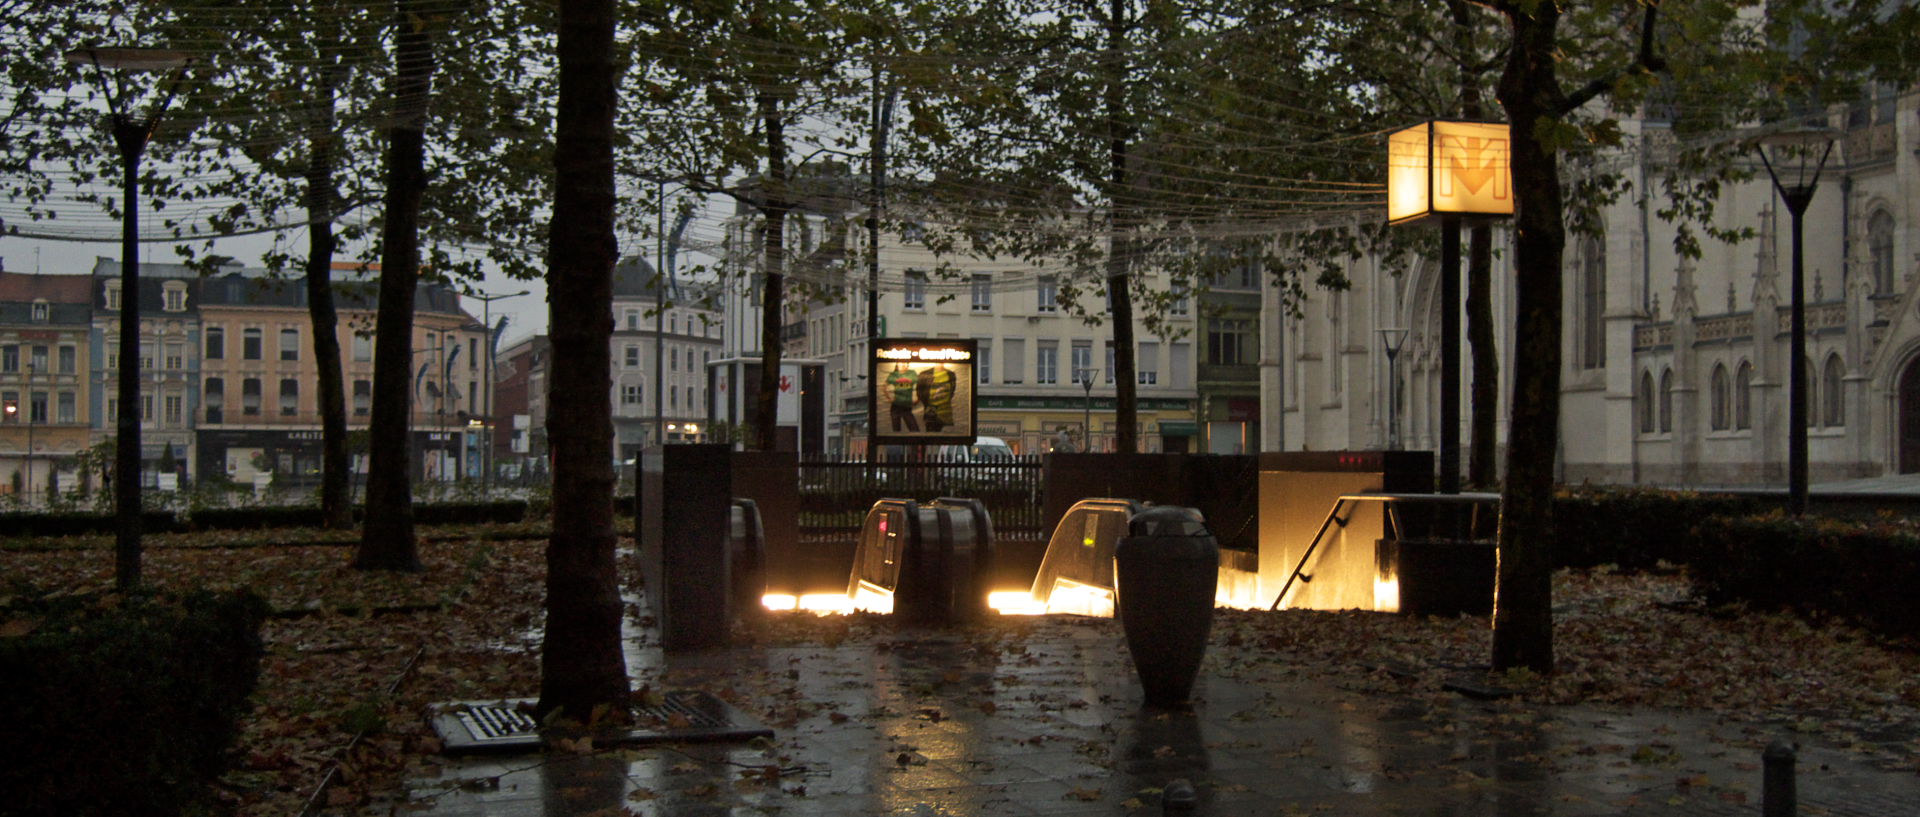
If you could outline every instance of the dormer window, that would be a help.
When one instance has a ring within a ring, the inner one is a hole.
[[[121,288],[119,282],[108,282],[105,288],[105,299],[106,309],[113,310],[117,310],[121,309]]]
[[[184,283],[176,282],[169,282],[163,292],[163,310],[170,312],[184,311],[186,307],[185,302],[186,291]]]
[[[48,322],[50,318],[50,304],[46,301],[41,300],[33,302],[31,309],[32,319],[35,322]]]

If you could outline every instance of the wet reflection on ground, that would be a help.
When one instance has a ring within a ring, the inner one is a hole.
[[[1490,703],[1399,686],[1383,676],[1333,686],[1319,674],[1209,655],[1190,712],[1145,710],[1116,621],[1049,617],[952,633],[874,628],[875,635],[832,643],[750,647],[668,658],[644,639],[634,638],[627,656],[638,683],[716,691],[776,730],[777,739],[749,744],[650,747],[588,755],[551,754],[448,762],[439,776],[415,781],[411,797],[420,811],[442,815],[1158,815],[1169,784],[1188,780],[1198,803],[1189,814],[1498,817],[1529,815],[1749,815],[1759,812],[1759,750],[1774,734],[1696,717]],[[1802,814],[1920,815],[1920,778],[1863,767],[1839,749],[1808,745],[1801,757]]]

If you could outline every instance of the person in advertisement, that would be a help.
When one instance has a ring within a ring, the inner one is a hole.
[[[891,397],[890,406],[890,414],[893,431],[919,432],[920,428],[913,414],[919,380],[915,373],[903,365],[896,363],[893,369],[887,376],[885,382]]]
[[[928,432],[940,431],[953,423],[954,400],[957,383],[957,375],[944,364],[939,364],[921,371],[917,379],[916,395],[922,407],[924,424]]]

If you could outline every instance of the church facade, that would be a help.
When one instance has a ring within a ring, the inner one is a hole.
[[[1785,484],[1789,388],[1791,219],[1756,156],[1753,180],[1722,188],[1711,226],[1750,237],[1729,243],[1702,236],[1697,259],[1675,251],[1677,226],[1661,218],[1663,169],[1673,153],[1673,139],[1661,121],[1629,120],[1625,146],[1567,172],[1613,172],[1628,183],[1624,194],[1602,210],[1600,235],[1570,235],[1563,267],[1562,423],[1557,457],[1562,481],[1679,486],[1763,486]],[[1803,222],[1810,479],[1819,482],[1920,471],[1920,159],[1920,121],[1914,92],[1887,95],[1833,114],[1834,149]],[[1349,291],[1313,289],[1297,314],[1285,309],[1269,283],[1261,333],[1263,450],[1370,449],[1390,446],[1438,450],[1441,303],[1436,259],[1399,263],[1364,255],[1348,262]],[[1499,439],[1503,440],[1512,369],[1513,275],[1510,232],[1496,223],[1493,310],[1500,371]],[[1462,339],[1462,446],[1466,446],[1471,347]],[[1408,330],[1394,360],[1388,360],[1385,328]]]

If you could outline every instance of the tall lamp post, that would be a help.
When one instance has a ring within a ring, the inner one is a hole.
[[[1791,328],[1789,375],[1788,513],[1798,516],[1807,511],[1808,495],[1807,382],[1804,295],[1803,216],[1816,191],[1818,181],[1835,142],[1833,132],[1825,128],[1798,128],[1765,135],[1755,140],[1755,146],[1775,188],[1790,214],[1792,259],[1790,280]]]
[[[121,155],[123,167],[121,296],[119,326],[118,406],[115,481],[116,525],[115,572],[116,588],[123,592],[135,589],[141,580],[141,462],[138,251],[139,169],[143,153],[196,57],[183,52],[143,48],[111,48],[89,47],[66,51],[65,58],[70,64],[94,66],[93,75],[109,105],[111,133]],[[128,75],[141,71],[172,71],[160,100],[144,116],[128,109],[137,105]]]
[[[493,451],[495,442],[493,392],[496,344],[498,337],[491,322],[490,309],[493,301],[529,295],[531,291],[523,289],[517,292],[507,293],[473,292],[466,296],[483,302],[483,322],[487,343],[484,367],[483,402],[474,413],[482,417],[484,441],[482,456],[484,466],[483,475],[483,496],[490,496],[491,476],[493,468]]]
[[[1388,364],[1388,422],[1387,445],[1388,450],[1399,450],[1401,446],[1400,431],[1398,419],[1399,385],[1397,374],[1397,357],[1410,332],[1408,328],[1380,328],[1376,330],[1381,336],[1385,346],[1385,352]]]
[[[1434,120],[1389,134],[1388,191],[1389,224],[1415,224],[1437,219],[1441,232],[1441,433],[1439,457],[1439,492],[1457,494],[1460,488],[1459,438],[1460,434],[1459,291],[1460,244],[1459,233],[1463,218],[1512,215],[1513,207],[1508,126],[1502,123]]]
[[[1083,387],[1084,397],[1084,417],[1083,426],[1085,433],[1085,438],[1083,442],[1083,451],[1092,453],[1091,402],[1091,390],[1093,382],[1100,370],[1089,368],[1076,371]]]

